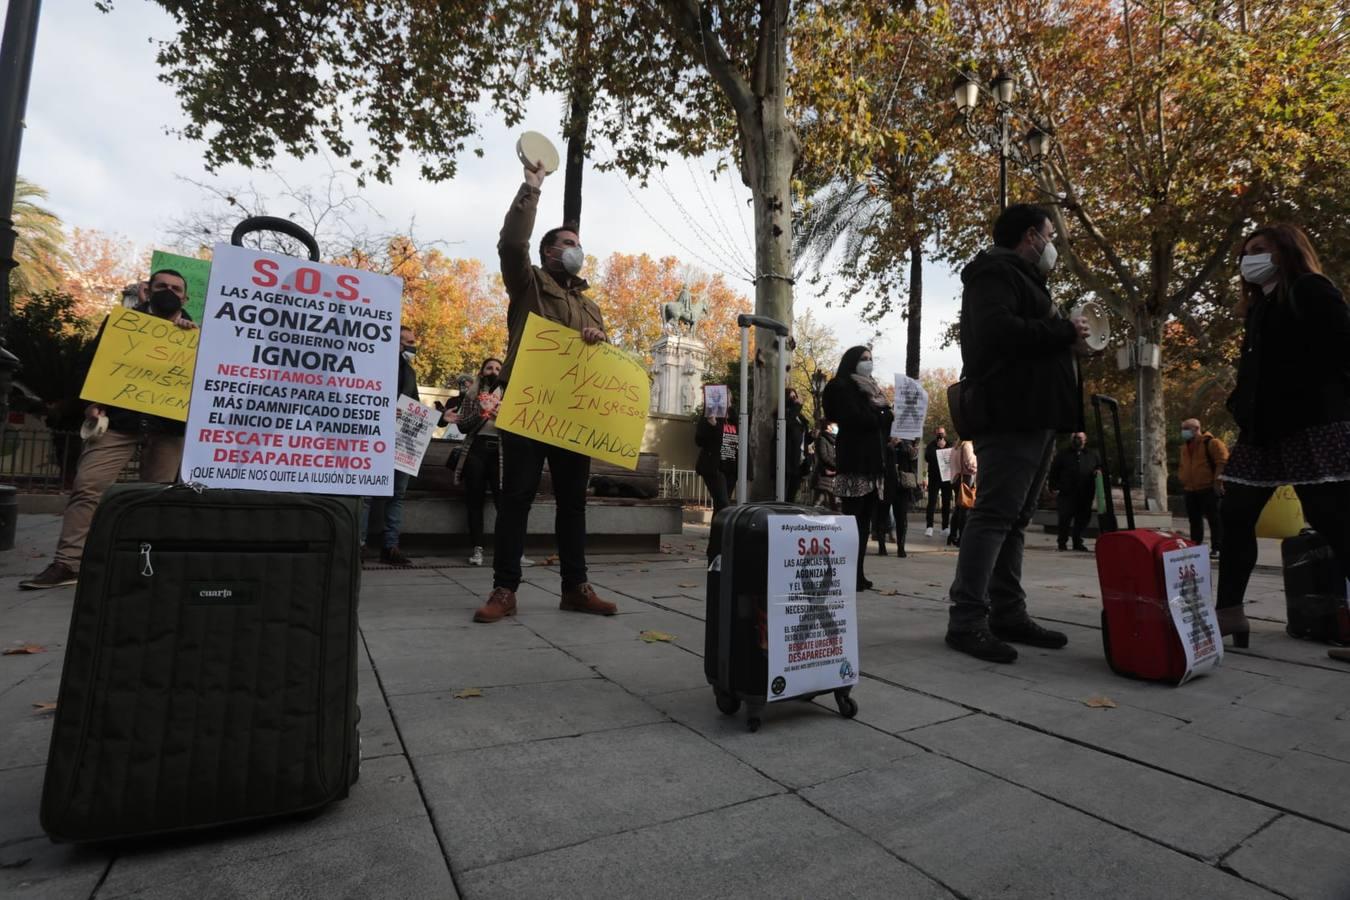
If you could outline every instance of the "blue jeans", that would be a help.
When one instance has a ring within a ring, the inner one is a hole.
[[[1054,433],[1048,430],[998,433],[975,439],[974,445],[978,466],[978,490],[974,508],[970,510],[962,531],[956,574],[950,590],[949,632],[965,632],[1018,624],[1028,619],[1021,580],[1025,530],[1034,514],[1041,487],[1047,475],[1054,449]]]
[[[393,496],[385,498],[384,505],[385,526],[382,545],[385,550],[398,547],[403,513],[403,504],[411,475],[396,470],[393,474]],[[362,498],[360,521],[361,546],[365,546],[367,540],[371,498]]]

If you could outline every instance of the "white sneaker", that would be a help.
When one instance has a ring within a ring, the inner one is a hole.
[[[948,536],[950,532],[949,528],[944,527],[941,531],[942,536]]]
[[[483,566],[484,560],[483,547],[473,547],[473,553],[468,559],[468,564],[475,566]]]
[[[927,527],[925,530],[925,537],[932,537],[934,533],[933,527]]]
[[[520,564],[521,568],[530,567],[536,565],[533,561],[523,555],[520,560]]]

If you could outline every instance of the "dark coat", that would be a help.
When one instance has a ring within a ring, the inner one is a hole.
[[[1067,497],[1083,499],[1095,496],[1095,473],[1100,467],[1100,459],[1095,451],[1087,448],[1076,450],[1071,446],[1062,450],[1054,457],[1049,471],[1048,482],[1050,488]]]
[[[836,468],[840,474],[879,477],[885,473],[885,457],[884,450],[893,416],[890,408],[879,409],[871,405],[868,398],[851,377],[836,377],[827,384],[822,396],[826,417],[839,425],[839,433],[836,438]]]
[[[710,423],[705,416],[698,419],[695,434],[695,443],[700,449],[694,470],[701,475],[707,475],[720,471],[729,478],[734,479],[738,476],[736,455],[724,460],[721,455],[724,435],[728,427],[735,433],[738,429],[738,420],[734,417],[718,418],[715,423]],[[738,442],[737,451],[741,449]]]
[[[1287,298],[1284,291],[1258,301],[1248,312],[1236,386],[1226,403],[1240,429],[1240,442],[1269,446],[1288,433],[1317,425],[1350,420],[1350,312],[1340,291],[1324,276],[1308,273],[1295,280]]]
[[[963,290],[960,335],[964,377],[976,381],[975,393],[993,432],[1050,429],[1061,432],[1083,431],[1082,401],[1072,351],[1078,335],[1072,323],[1058,314],[1040,270],[1011,250],[996,247],[980,252],[962,271]]]
[[[925,448],[924,455],[927,476],[927,480],[935,486],[941,482],[940,475],[940,469],[937,457],[938,448],[936,437],[928,442]],[[948,442],[943,449],[952,449],[954,445]]]
[[[406,395],[420,401],[416,372],[400,351],[398,361],[398,394]]]

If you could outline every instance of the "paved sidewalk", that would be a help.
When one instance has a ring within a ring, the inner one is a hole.
[[[914,527],[909,559],[868,559],[878,589],[859,598],[863,680],[854,693],[861,713],[845,721],[828,702],[774,704],[758,734],[717,711],[702,672],[704,529],[669,538],[662,555],[599,558],[591,573],[600,592],[620,602],[621,615],[605,619],[558,612],[556,569],[528,569],[518,617],[490,627],[468,621],[490,584],[490,571],[440,559],[441,568],[367,571],[362,594],[363,774],[351,797],[309,820],[115,850],[50,844],[36,817],[52,716],[33,705],[55,701],[73,591],[18,592],[18,575],[40,570],[55,540],[56,518],[24,516],[17,550],[0,556],[0,644],[39,643],[46,653],[0,657],[0,895],[7,897],[677,897],[1321,898],[1350,899],[1350,669],[1326,658],[1324,647],[1292,640],[1282,632],[1283,597],[1277,569],[1259,570],[1251,588],[1252,649],[1228,653],[1219,672],[1176,689],[1114,677],[1102,659],[1095,567],[1090,555],[1053,553],[1051,538],[1036,536],[1026,566],[1033,613],[1068,631],[1065,651],[1025,650],[1015,666],[984,664],[944,648],[945,600],[955,555]],[[644,643],[644,629],[674,634],[673,643]],[[1107,697],[1115,708],[1089,708],[1091,697]]]

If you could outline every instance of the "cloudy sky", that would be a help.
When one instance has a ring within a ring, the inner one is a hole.
[[[118,234],[143,247],[165,246],[168,222],[206,204],[200,189],[181,180],[189,178],[232,188],[267,179],[238,167],[208,174],[202,163],[203,147],[167,134],[185,121],[171,89],[157,80],[154,41],[172,36],[173,21],[158,5],[140,0],[119,0],[111,15],[97,12],[91,0],[50,0],[44,2],[19,172],[50,191],[49,204],[67,224]],[[753,289],[742,277],[752,263],[748,191],[738,183],[706,176],[707,164],[676,159],[645,188],[615,173],[586,172],[582,239],[588,254],[603,258],[612,252],[674,255],[708,272],[722,271],[749,296]],[[444,241],[446,253],[495,262],[496,231],[522,176],[513,151],[516,135],[487,110],[479,121],[484,158],[465,155],[455,181],[433,184],[421,180],[414,164],[397,171],[391,184],[374,184],[361,191],[372,210],[361,224],[376,233],[400,229],[415,220],[418,238]],[[831,309],[803,290],[794,302],[797,313],[810,309],[833,328],[842,346],[872,341],[880,372],[904,367],[904,324],[897,313],[877,326],[863,324],[856,313],[836,301]],[[926,269],[922,366],[960,366],[957,351],[939,349],[940,333],[959,307],[959,283],[945,267]],[[329,174],[327,161],[279,159],[275,167],[293,185],[323,185]],[[560,100],[539,95],[523,128],[557,134]],[[545,183],[540,223],[561,218],[561,175]]]

